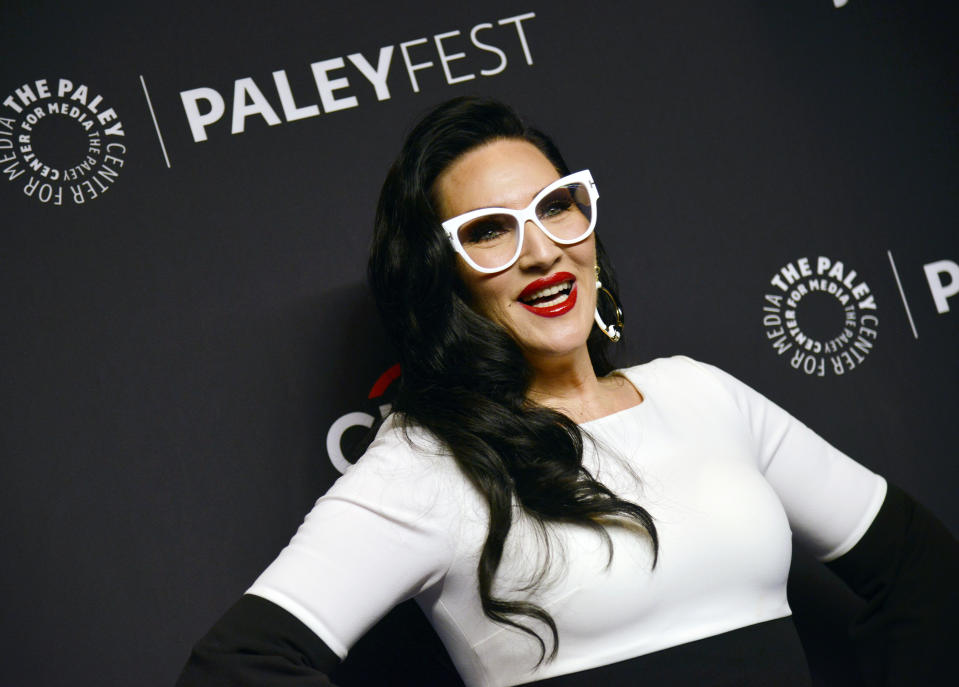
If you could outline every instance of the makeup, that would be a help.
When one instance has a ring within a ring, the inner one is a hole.
[[[575,276],[568,272],[559,272],[553,275],[533,281],[519,294],[518,299],[522,306],[535,314],[546,317],[557,317],[569,312],[575,306],[577,293]]]

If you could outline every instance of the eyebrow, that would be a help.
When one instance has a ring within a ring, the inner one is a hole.
[[[446,219],[451,219],[467,213],[479,210],[494,210],[498,209],[513,210],[523,209],[527,208],[540,193],[565,177],[560,176],[539,189],[532,194],[527,202],[520,207],[516,208],[510,208],[504,205],[493,205],[476,207],[453,215]]]

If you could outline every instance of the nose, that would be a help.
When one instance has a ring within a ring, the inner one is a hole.
[[[525,223],[523,245],[518,261],[519,267],[525,269],[547,268],[553,265],[562,256],[562,247],[549,238],[533,221],[529,220]]]

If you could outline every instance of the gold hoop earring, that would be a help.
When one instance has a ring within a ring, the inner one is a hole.
[[[611,341],[616,342],[620,340],[623,328],[623,317],[622,311],[615,299],[609,290],[604,287],[600,279],[600,269],[597,264],[595,267],[597,296],[597,305],[594,316],[594,320],[601,330]],[[600,294],[604,294],[611,302],[615,312],[616,320],[615,324],[607,325],[600,316],[598,299]]]

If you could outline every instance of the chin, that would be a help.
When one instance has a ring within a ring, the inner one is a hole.
[[[581,311],[578,306],[574,311],[558,318],[545,318],[519,311],[520,317],[489,317],[494,321],[499,323],[517,343],[524,352],[530,355],[556,358],[575,354],[586,347],[586,342],[593,326],[592,309],[587,316],[585,308]]]
[[[532,354],[558,358],[573,355],[585,348],[589,332],[588,329],[585,335],[580,331],[564,336],[556,336],[546,339],[528,340],[516,339],[522,348]]]

